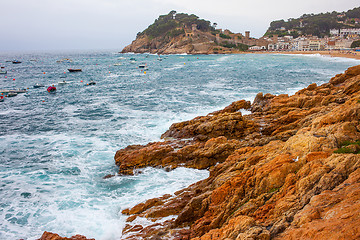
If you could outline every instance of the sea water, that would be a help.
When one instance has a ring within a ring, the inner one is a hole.
[[[169,172],[156,168],[147,168],[133,176],[120,176],[104,179],[107,174],[116,174],[118,169],[114,162],[114,153],[130,144],[145,144],[152,141],[160,141],[160,135],[166,131],[172,123],[182,121],[220,109],[239,99],[253,100],[258,92],[277,94],[292,94],[312,83],[323,84],[333,76],[360,62],[350,59],[324,57],[317,55],[306,56],[296,55],[259,55],[255,54],[233,55],[178,55],[160,56],[145,54],[120,54],[109,51],[99,52],[87,52],[65,53],[0,54],[0,66],[4,66],[9,74],[0,75],[0,89],[29,88],[27,92],[0,102],[0,239],[36,239],[45,231],[51,231],[69,237],[79,233],[95,239],[120,239],[126,218],[121,211],[147,199],[173,193],[209,176],[208,171],[179,168]],[[58,88],[56,94],[49,94],[45,89],[52,84]],[[69,73],[67,68],[81,68],[83,72]],[[32,88],[37,83],[45,84],[45,88]],[[8,60],[19,59],[22,64],[13,64]],[[56,62],[64,58],[70,58],[72,62]],[[148,69],[139,69],[139,64],[146,64]],[[57,84],[64,80],[69,83],[62,85]],[[95,81],[96,85],[86,85],[91,81]],[[135,64],[131,62],[129,58],[136,58]]]

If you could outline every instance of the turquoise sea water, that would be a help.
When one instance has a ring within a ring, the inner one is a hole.
[[[157,56],[144,54],[119,54],[112,52],[89,52],[75,53],[0,54],[0,66],[5,66],[9,74],[0,76],[0,88],[29,88],[27,93],[0,102],[0,239],[36,239],[45,231],[52,231],[69,237],[75,234],[81,234],[98,239],[120,239],[126,217],[121,215],[121,211],[147,199],[174,192],[208,176],[208,172],[181,168],[168,172],[159,169],[147,168],[139,175],[105,179],[101,177],[118,172],[113,158],[116,151],[130,144],[145,144],[151,141],[158,141],[160,136],[172,123],[190,119],[222,108],[234,101],[242,99],[253,100],[258,92],[277,94],[287,93],[292,94],[312,83],[322,84],[351,66],[360,64],[358,60],[324,57],[316,55],[305,56],[297,55],[210,55],[206,56],[174,55],[164,57],[160,62]],[[45,89],[53,83],[57,88],[56,94],[49,94]],[[82,73],[68,73],[67,68],[82,68]],[[72,63],[56,63],[61,58],[72,58]],[[147,64],[146,74],[137,67],[142,63]],[[34,83],[44,83],[45,88],[33,88]],[[19,59],[22,64],[13,64],[7,60]],[[97,82],[93,87],[85,85],[92,80]],[[62,80],[68,81],[67,85],[57,85]],[[136,63],[129,62],[132,57],[136,58]],[[121,62],[120,66],[113,65]]]

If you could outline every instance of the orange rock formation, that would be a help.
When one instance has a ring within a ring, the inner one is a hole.
[[[167,132],[163,134],[164,142],[150,143],[145,146],[130,146],[117,152],[115,156],[115,160],[121,174],[132,174],[134,168],[150,166],[160,166],[171,169],[180,166],[210,170],[210,177],[174,194],[149,200],[123,212],[129,216],[123,239],[192,239],[196,240],[229,239],[360,239],[360,227],[357,223],[360,217],[360,174],[359,144],[350,144],[353,153],[334,153],[344,142],[353,143],[360,139],[360,66],[355,66],[331,79],[329,83],[319,86],[312,84],[292,96],[284,95],[277,96],[259,93],[252,104],[243,100],[235,102],[223,110],[185,122],[173,124]],[[137,218],[146,218],[153,221],[154,225],[144,226],[131,224]],[[252,114],[243,116],[239,109],[251,109]],[[167,216],[167,221],[158,221]]]
[[[200,240],[221,239],[225,240],[260,239],[360,239],[360,154],[360,65],[348,69],[344,74],[337,75],[327,83],[320,86],[313,84],[291,96],[259,93],[252,104],[243,100],[235,102],[225,109],[185,122],[173,124],[167,132],[162,135],[165,141],[148,144],[144,146],[136,145],[117,151],[115,158],[120,174],[133,174],[133,169],[151,166],[160,166],[170,170],[179,166],[210,170],[210,177],[175,193],[146,201],[122,212],[128,216],[127,224],[123,231],[122,239],[186,239]],[[154,223],[145,226],[136,223],[136,218],[146,218]],[[249,109],[253,113],[242,116],[240,109]]]

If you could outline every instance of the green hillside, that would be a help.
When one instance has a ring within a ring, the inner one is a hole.
[[[340,13],[335,11],[331,12],[316,14],[305,14],[298,18],[297,19],[291,18],[286,21],[284,20],[279,20],[271,22],[270,26],[264,36],[271,36],[275,34],[280,36],[289,35],[296,37],[303,34],[306,35],[312,35],[322,37],[329,35],[329,29],[352,28],[360,28],[360,7],[348,11]]]
[[[142,32],[139,32],[138,35],[139,36],[146,34],[148,36],[152,38],[168,35],[172,37],[183,34],[184,32],[183,28],[191,29],[192,24],[197,24],[197,29],[201,31],[210,31],[215,29],[211,26],[211,22],[203,19],[199,19],[199,17],[193,14],[189,15],[184,13],[176,13],[176,11],[172,11],[168,14],[159,16],[159,18],[155,20],[155,22]],[[175,14],[175,19],[173,18]]]

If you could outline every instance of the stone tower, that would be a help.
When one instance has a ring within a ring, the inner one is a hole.
[[[197,29],[197,24],[192,24],[192,31],[196,31]]]
[[[250,38],[250,31],[245,31],[245,38],[248,39]]]

